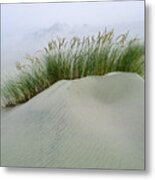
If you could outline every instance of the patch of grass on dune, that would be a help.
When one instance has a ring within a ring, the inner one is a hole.
[[[107,32],[106,29],[103,33],[99,32],[97,36],[90,36],[81,38],[77,37],[74,37],[70,40],[66,40],[65,38],[58,38],[51,40],[41,53],[43,54],[38,57],[27,56],[29,63],[26,65],[21,65],[18,61],[16,65],[17,71],[16,76],[8,78],[2,83],[1,92],[1,106],[10,106],[25,102],[30,99],[37,94],[50,86],[56,82],[63,79],[67,79],[71,80],[73,79],[80,78],[91,75],[103,75],[109,72],[117,71],[134,72],[142,76],[143,78],[144,72],[144,45],[136,38],[129,40],[127,39],[128,33],[119,36],[115,38],[113,31]]]

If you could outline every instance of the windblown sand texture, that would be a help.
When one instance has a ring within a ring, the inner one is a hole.
[[[117,169],[144,169],[144,80],[136,74],[132,73],[118,73],[110,73],[104,76],[90,76],[85,78],[74,80],[64,80],[60,81],[25,103],[14,108],[2,110],[1,127],[1,158],[2,166],[44,167],[75,168],[94,168]]]

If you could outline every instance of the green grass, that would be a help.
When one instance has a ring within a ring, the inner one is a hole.
[[[99,32],[97,36],[90,36],[81,38],[74,37],[69,41],[65,40],[65,38],[58,38],[50,41],[44,49],[39,57],[27,56],[28,64],[23,65],[18,62],[16,64],[17,72],[15,76],[7,78],[2,84],[1,91],[1,106],[11,106],[22,103],[27,101],[33,97],[59,80],[66,79],[70,80],[87,76],[94,75],[103,75],[109,72],[117,71],[134,72],[138,74],[143,77],[144,75],[144,47],[143,43],[136,38],[128,40],[128,33],[119,36],[115,38],[113,31],[107,32],[106,30],[102,33]]]

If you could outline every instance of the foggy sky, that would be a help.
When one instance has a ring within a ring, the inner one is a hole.
[[[106,25],[125,22],[125,23],[137,21],[144,21],[144,1],[121,1],[119,2],[98,2],[66,3],[52,3],[30,4],[3,4],[1,8],[1,17],[2,37],[11,35],[15,33],[20,34],[33,29],[42,28],[47,28],[56,22],[62,23],[66,23],[70,25],[88,24],[93,25]]]

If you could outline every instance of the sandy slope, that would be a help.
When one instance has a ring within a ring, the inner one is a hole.
[[[138,169],[144,169],[144,80],[135,74],[129,73],[112,73],[105,76],[97,77],[94,76],[72,81],[61,81],[55,84],[26,103],[7,111],[2,111],[2,119],[1,123],[2,133],[1,150],[2,166],[18,166],[41,167],[55,167],[88,168]]]

